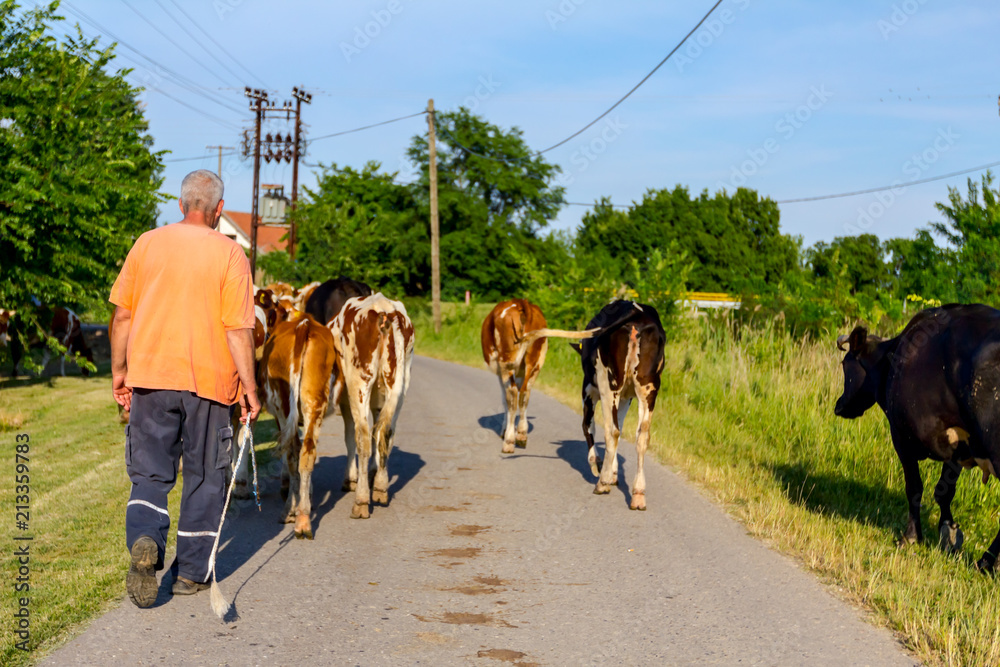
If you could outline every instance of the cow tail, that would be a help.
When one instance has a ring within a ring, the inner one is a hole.
[[[630,326],[630,332],[625,367],[625,376],[626,380],[634,376],[638,367],[639,362],[640,344],[637,327],[634,324]]]
[[[309,319],[303,318],[295,329],[295,335],[292,353],[290,357],[291,366],[289,370],[289,399],[288,414],[280,434],[280,441],[283,447],[289,447],[297,434],[299,416],[298,411],[301,382],[304,360],[308,342],[309,330]]]
[[[511,321],[511,325],[515,341],[519,343],[524,339],[524,325],[522,315],[522,311],[520,307],[517,308],[514,308],[510,317]]]

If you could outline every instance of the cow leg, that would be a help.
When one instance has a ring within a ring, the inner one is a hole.
[[[402,404],[401,386],[398,390],[390,389],[385,402],[380,411],[375,430],[375,437],[377,449],[376,456],[377,469],[374,479],[372,501],[388,506],[388,496],[389,478],[387,466],[388,459],[392,449],[395,431],[395,421]]]
[[[638,398],[638,422],[636,436],[636,450],[637,454],[636,473],[632,487],[630,509],[635,510],[646,510],[645,491],[646,487],[644,471],[644,457],[649,445],[652,409],[650,405],[649,397],[640,394]]]
[[[507,380],[505,383],[505,416],[506,423],[504,431],[504,440],[502,450],[503,453],[513,453],[515,449],[516,436],[515,435],[515,422],[518,406],[518,386],[513,372],[510,372]]]
[[[347,461],[345,469],[345,475],[341,490],[345,492],[355,491],[358,479],[358,472],[356,438],[356,428],[354,419],[349,405],[341,405],[341,411],[344,421],[344,433],[347,452]]]
[[[596,452],[596,446],[594,437],[595,429],[594,425],[595,405],[600,396],[591,391],[594,387],[585,387],[582,400],[583,404],[583,429],[584,435],[588,448],[588,460],[592,473],[595,477],[600,474],[599,467],[602,463],[598,458]]]
[[[43,357],[41,365],[40,375],[44,374],[51,357],[50,350],[46,348],[43,353]]]
[[[526,448],[529,426],[526,413],[531,391],[531,385],[534,378],[528,375],[524,381],[518,395],[518,419],[516,431],[515,443],[516,447],[522,448]]]
[[[605,438],[605,457],[601,467],[600,476],[594,490],[594,494],[604,494],[609,493],[611,489],[616,483],[616,478],[617,449],[620,432],[617,425],[616,417],[619,397],[617,393],[613,392],[606,400],[602,397]]]
[[[296,509],[295,526],[295,534],[297,538],[313,539],[313,534],[311,526],[311,495],[312,491],[311,480],[317,455],[317,442],[319,435],[322,418],[327,406],[325,400],[321,399],[306,410],[302,444],[300,449],[298,466],[299,478],[298,504]]]
[[[350,517],[365,519],[369,518],[370,491],[368,471],[372,449],[371,434],[370,411],[369,405],[371,388],[359,387],[355,389],[348,386],[348,390],[351,392],[350,405],[355,424],[355,436],[357,452],[357,467],[359,472],[355,492],[355,500]]]
[[[900,546],[905,546],[912,543],[919,542],[923,539],[920,513],[923,488],[923,484],[920,474],[918,460],[911,458],[902,459],[905,483],[905,489],[908,505],[909,516],[907,526],[900,542]]]
[[[956,491],[956,484],[962,470],[961,465],[954,461],[947,461],[943,463],[941,476],[935,488],[935,499],[940,508],[939,531],[939,542],[942,549],[949,553],[955,553],[960,551],[965,536],[954,521],[951,510],[951,504]]]
[[[616,420],[619,433],[623,430],[624,422],[631,404],[631,399],[627,399],[620,404],[616,412]],[[617,485],[618,481],[618,473],[619,463],[616,455],[612,465],[612,483]]]
[[[282,523],[290,523],[295,521],[297,508],[299,504],[300,484],[299,457],[302,445],[296,429],[292,439],[285,451],[283,456],[285,467],[288,473],[288,489],[285,507],[282,517]]]

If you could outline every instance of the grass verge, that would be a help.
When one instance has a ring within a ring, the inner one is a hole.
[[[4,578],[0,601],[6,613],[0,640],[0,665],[30,665],[72,636],[81,624],[118,605],[124,597],[124,580],[130,562],[125,548],[124,513],[130,487],[124,464],[124,427],[118,424],[116,407],[110,394],[110,375],[87,378],[77,376],[0,381],[0,450],[7,483],[0,485],[0,507],[5,508],[8,531],[2,566]],[[16,529],[14,505],[21,504],[14,481],[16,435],[29,435],[28,467],[30,479],[28,531]],[[30,651],[19,650],[12,620],[20,597],[29,597]],[[29,544],[29,592],[14,592],[20,565],[12,555],[15,547]],[[275,431],[272,418],[264,417],[255,430],[258,451],[266,454],[274,445]],[[180,496],[180,482],[170,497],[170,512],[175,529]],[[14,542],[13,536],[33,536],[31,542]],[[170,535],[167,563],[172,557],[174,534]]]
[[[967,537],[963,553],[949,557],[936,548],[937,507],[932,496],[941,465],[925,461],[924,527],[928,542],[901,550],[895,546],[907,519],[901,467],[892,448],[886,420],[877,408],[855,422],[835,418],[832,408],[842,389],[841,358],[834,345],[796,341],[774,326],[741,332],[739,340],[728,326],[703,322],[688,324],[667,346],[661,390],[654,414],[651,449],[656,457],[701,487],[747,527],[749,532],[779,551],[793,556],[827,582],[836,585],[848,600],[870,611],[871,621],[891,628],[919,659],[929,664],[1000,665],[1000,600],[995,579],[977,574],[972,567],[997,532],[1000,490],[995,482],[984,486],[977,470],[960,477],[953,510]],[[418,353],[483,368],[478,329],[490,306],[447,306],[442,332],[435,335],[426,309],[413,307]],[[553,340],[537,386],[579,412],[581,371],[578,358],[565,342]],[[635,409],[623,432],[633,442]],[[657,511],[655,487],[646,491],[651,511]]]

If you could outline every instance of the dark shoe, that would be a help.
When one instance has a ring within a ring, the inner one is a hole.
[[[172,591],[174,595],[191,595],[209,588],[210,582],[195,582],[183,577],[177,576],[173,584]]]
[[[158,549],[154,540],[150,537],[145,535],[139,537],[132,546],[131,553],[131,566],[126,578],[126,589],[131,600],[137,607],[146,608],[151,607],[157,598],[158,586],[155,575],[155,568],[158,558]]]

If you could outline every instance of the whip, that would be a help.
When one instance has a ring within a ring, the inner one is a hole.
[[[236,462],[235,470],[228,488],[224,505],[218,529],[210,556],[208,568],[211,576],[211,583],[210,598],[213,611],[220,619],[224,618],[231,608],[231,604],[223,594],[218,584],[215,569],[217,551],[224,522],[237,476],[235,471],[239,470],[245,452],[249,445],[253,467],[254,494],[257,501],[258,510],[261,506],[257,492],[257,473],[253,442],[252,427],[248,424],[244,424],[241,430],[242,435],[240,449]]]

